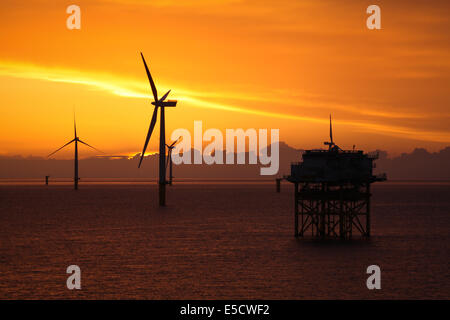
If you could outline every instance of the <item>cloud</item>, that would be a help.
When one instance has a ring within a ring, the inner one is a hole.
[[[111,3],[115,3],[123,5],[140,5],[144,6],[165,7],[195,7],[200,6],[204,7],[206,6],[208,7],[220,5],[242,3],[242,0],[207,0],[209,1],[201,0],[154,0],[150,1],[146,0],[101,0],[101,2]]]
[[[69,83],[86,86],[92,89],[101,90],[125,98],[152,98],[148,92],[147,82],[126,78],[111,74],[102,73],[84,72],[61,68],[48,68],[24,63],[0,61],[0,75],[20,78]],[[316,123],[327,123],[329,119],[321,117],[306,116],[299,114],[277,112],[258,109],[252,109],[241,106],[247,100],[258,100],[257,95],[242,95],[238,93],[201,93],[181,88],[173,88],[178,100],[188,103],[194,107],[241,113],[265,117]],[[450,132],[444,132],[390,125],[384,122],[373,122],[353,120],[337,120],[336,123],[355,127],[364,132],[375,132],[381,134],[425,141],[450,142]],[[306,100],[312,107],[320,107],[332,110],[336,108],[351,112],[387,118],[408,117],[408,114],[385,111],[373,111],[355,106],[333,103],[328,104]],[[213,96],[216,100],[219,98],[228,99],[232,98],[238,101],[238,104],[231,104],[224,102],[213,101]],[[277,100],[274,98],[263,98],[259,101],[269,102]],[[421,117],[424,115],[410,115],[411,118]],[[168,89],[164,86],[158,86],[163,91]],[[293,97],[290,103],[298,99]]]

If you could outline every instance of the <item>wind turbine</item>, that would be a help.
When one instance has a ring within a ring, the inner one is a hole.
[[[331,115],[330,113],[330,122],[329,126],[330,142],[324,142],[324,145],[328,145],[329,146],[329,150],[335,149],[338,150],[340,149],[339,146],[336,145],[333,140],[332,124],[332,120]]]
[[[154,99],[155,100],[151,103],[155,106],[147,135],[139,163],[138,168],[140,168],[148,143],[156,123],[157,119],[157,112],[159,107],[161,109],[160,114],[161,119],[160,122],[160,132],[159,155],[159,206],[165,206],[165,197],[166,175],[165,152],[165,107],[175,107],[178,101],[172,100],[165,101],[171,90],[170,90],[159,99],[158,98],[157,90],[143,55],[141,51],[141,56],[143,61],[150,84]]]
[[[74,139],[70,141],[52,153],[47,156],[48,157],[56,153],[65,147],[74,142],[75,142],[75,146],[74,165],[74,189],[77,190],[78,188],[78,183],[79,179],[78,172],[78,142],[79,142],[97,151],[101,152],[101,151],[86,143],[79,139],[78,135],[77,137],[76,125],[75,114],[74,117]]]
[[[171,185],[172,185],[172,181],[173,177],[172,172],[172,164],[173,166],[171,155],[172,155],[172,151],[174,148],[176,143],[179,141],[180,137],[178,139],[174,141],[171,145],[166,145],[168,149],[168,156],[166,164],[166,170],[169,163],[170,163],[169,172],[169,180],[168,184]]]

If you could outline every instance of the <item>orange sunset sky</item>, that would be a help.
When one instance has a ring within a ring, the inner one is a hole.
[[[343,148],[351,148],[353,144],[364,150],[383,149],[394,155],[420,147],[436,151],[450,144],[450,72],[450,1],[390,1],[188,0],[98,0],[86,1],[2,0],[0,4],[0,155],[45,156],[73,138],[73,109],[76,109],[79,138],[110,154],[133,154],[141,151],[153,109],[149,99],[151,93],[139,52],[144,53],[160,94],[172,88],[170,98],[179,100],[177,107],[166,111],[166,136],[179,127],[193,131],[193,120],[203,120],[203,129],[254,128],[280,129],[280,139],[297,148],[317,148],[328,139],[328,114],[333,114],[335,141]],[[381,7],[381,30],[367,30],[366,25],[366,7],[375,3]],[[66,7],[75,3],[81,7],[81,30],[68,30]],[[159,123],[149,144],[150,152],[158,149]],[[97,153],[81,146],[80,157],[92,156]],[[54,157],[72,157],[72,147]]]

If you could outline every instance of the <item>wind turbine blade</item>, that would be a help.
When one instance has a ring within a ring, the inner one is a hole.
[[[105,153],[103,152],[102,151],[97,149],[94,147],[90,145],[85,142],[81,141],[83,140],[78,139],[79,142],[97,151],[101,153]]]
[[[332,124],[331,113],[330,116],[330,141],[333,145],[333,139],[332,128]]]
[[[145,142],[139,163],[138,168],[140,168],[142,161],[144,157],[145,153],[149,140],[151,136],[156,123],[157,117],[157,113],[158,107],[155,107],[154,110],[151,121],[147,136]]]
[[[163,102],[167,97],[171,91],[170,89],[159,101],[159,102]]]
[[[62,149],[66,146],[75,141],[75,139],[72,140],[65,144],[61,147],[52,153],[47,156],[48,157],[49,157]]]
[[[170,146],[169,148],[172,148],[178,141],[181,137],[178,137]]]
[[[148,67],[145,60],[143,55],[141,51],[141,55],[146,71],[151,87],[155,102],[158,102],[158,99],[157,90],[151,75]]]
[[[75,110],[74,113],[74,133],[75,137],[74,135],[75,139],[77,136],[76,127],[76,123]]]

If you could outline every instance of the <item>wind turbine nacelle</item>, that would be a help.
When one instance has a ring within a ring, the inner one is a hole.
[[[156,102],[151,102],[152,104],[156,106],[157,104],[158,106],[163,107],[175,107],[177,103],[177,100],[166,100],[168,101],[159,102],[156,104]]]

